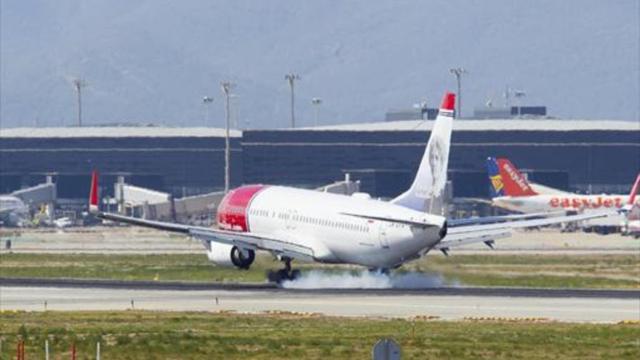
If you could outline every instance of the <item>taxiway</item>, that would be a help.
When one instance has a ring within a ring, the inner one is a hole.
[[[161,287],[105,286],[51,286],[45,287],[3,283],[0,287],[0,309],[6,310],[43,311],[124,310],[131,309],[161,311],[232,311],[242,313],[257,313],[273,311],[316,313],[332,316],[357,316],[395,318],[406,318],[418,316],[428,316],[446,320],[459,320],[467,318],[487,318],[540,319],[552,321],[609,323],[630,320],[640,320],[640,298],[637,291],[626,291],[607,293],[593,292],[589,290],[567,290],[566,294],[558,290],[499,288],[444,288],[404,290],[400,289],[350,289],[292,290],[264,287],[236,289],[225,286],[217,288],[181,288],[174,286]]]

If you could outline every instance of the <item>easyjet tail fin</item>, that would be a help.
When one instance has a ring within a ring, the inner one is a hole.
[[[453,122],[453,113],[455,101],[455,93],[446,92],[444,96],[422,159],[415,178],[410,188],[391,202],[414,210],[425,211],[432,214],[443,215],[444,209],[444,198],[446,185],[450,144]]]
[[[509,196],[516,197],[537,195],[537,192],[533,190],[527,180],[509,160],[505,158],[498,158],[496,161],[503,184],[504,188],[504,193]]]

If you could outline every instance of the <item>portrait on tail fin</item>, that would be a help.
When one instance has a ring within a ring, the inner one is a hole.
[[[446,160],[448,156],[447,146],[444,144],[444,140],[437,136],[432,138],[428,149],[428,159],[432,177],[429,191],[426,198],[429,203],[428,206],[428,212],[431,213],[437,212],[442,213],[444,195],[446,184]]]
[[[443,215],[446,211],[445,206],[445,192],[447,180],[448,161],[449,155],[453,116],[453,108],[456,96],[452,93],[446,93],[444,97],[437,117],[434,123],[426,148],[415,178],[410,189],[391,202],[416,210],[423,211],[433,214]]]

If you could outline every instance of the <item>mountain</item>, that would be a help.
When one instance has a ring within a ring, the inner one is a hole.
[[[445,89],[455,90],[455,81],[448,68],[462,66],[470,72],[463,77],[463,114],[471,114],[473,107],[491,101],[501,105],[505,86],[527,91],[522,104],[548,105],[550,115],[569,118],[638,120],[640,116],[639,23],[640,3],[636,0],[602,1],[598,0],[480,1],[442,0],[420,1],[396,0],[309,1],[111,0],[0,0],[0,123],[2,127],[72,125],[76,120],[76,96],[70,80],[81,76],[88,84],[83,90],[83,119],[86,124],[117,123],[152,123],[179,126],[209,124],[222,127],[224,115],[220,81],[230,79],[236,84],[232,101],[233,117],[239,119],[243,127],[260,128],[285,127],[289,124],[289,87],[283,76],[292,71],[302,78],[296,82],[296,111],[299,125],[312,125],[314,114],[310,99],[317,96],[323,100],[318,112],[322,124],[381,120],[389,108],[405,108],[424,99],[435,106]],[[214,96],[207,123],[202,96]]]

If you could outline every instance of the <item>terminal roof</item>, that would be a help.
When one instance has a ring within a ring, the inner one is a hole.
[[[9,128],[0,130],[0,138],[115,138],[138,137],[225,137],[225,129],[218,128],[198,127],[142,127],[106,126],[104,127],[51,127],[29,128]],[[230,137],[241,137],[242,132],[237,130],[230,130]]]
[[[501,120],[455,120],[453,124],[454,131],[568,131],[592,131],[596,130],[609,131],[640,131],[640,126],[638,122],[628,121],[602,120],[582,120],[548,119],[542,120],[505,119]],[[411,120],[407,121],[398,121],[336,125],[307,128],[304,130],[329,131],[422,131],[431,130],[434,121],[430,120]]]
[[[0,138],[115,138],[138,137],[225,137],[225,130],[220,128],[194,127],[125,127],[121,126],[109,127],[60,127],[16,128],[0,129]],[[601,120],[511,120],[454,120],[454,131],[619,131],[640,131],[640,126],[637,122],[627,121]],[[371,131],[430,131],[434,121],[428,120],[411,120],[405,121],[362,123],[300,128],[292,129],[270,129],[270,130],[293,131],[356,131],[360,132]],[[230,130],[230,136],[234,138],[242,137],[242,130]]]

